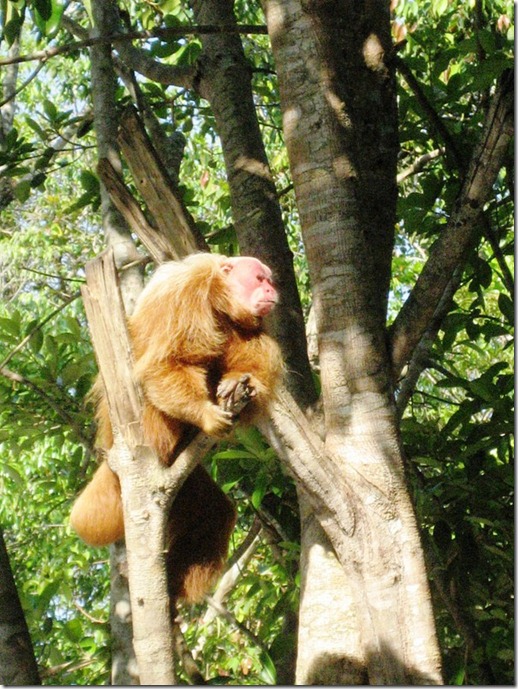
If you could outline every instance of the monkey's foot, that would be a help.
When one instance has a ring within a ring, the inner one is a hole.
[[[231,412],[234,417],[238,415],[241,411],[257,393],[255,388],[250,384],[251,374],[244,374],[237,378],[227,378],[221,381],[217,390],[217,397],[218,405],[226,411]]]

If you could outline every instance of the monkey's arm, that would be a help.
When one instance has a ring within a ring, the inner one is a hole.
[[[180,363],[166,362],[152,364],[146,371],[140,372],[139,379],[147,399],[151,404],[169,417],[198,427],[209,435],[218,436],[223,434],[229,430],[232,424],[232,413],[216,405],[210,400],[207,382],[207,373],[205,367]]]

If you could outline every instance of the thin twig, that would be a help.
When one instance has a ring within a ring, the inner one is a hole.
[[[66,412],[61,406],[40,387],[24,376],[4,367],[0,367],[0,375],[14,382],[24,385],[28,387],[38,394],[75,433],[80,443],[85,449],[87,454],[91,454],[92,448],[92,442],[84,435],[80,426],[74,421],[73,417]]]
[[[11,351],[0,364],[0,369],[4,368],[18,352],[22,350],[36,332],[42,329],[42,327],[67,306],[80,296],[80,293],[75,293],[63,302],[59,307],[54,310],[47,316],[36,324],[29,332]]]
[[[36,78],[38,74],[44,66],[44,61],[38,65],[25,81],[22,82],[16,89],[0,102],[0,108],[2,107],[11,101],[27,86]]]
[[[218,614],[229,622],[233,626],[255,644],[255,645],[266,653],[268,653],[268,649],[258,637],[242,623],[240,623],[232,613],[223,605],[215,600],[210,596],[206,595],[205,599],[208,604],[215,609]]]
[[[267,27],[263,25],[238,25],[234,26],[222,25],[187,25],[174,27],[165,27],[149,30],[128,32],[123,34],[119,33],[111,35],[94,37],[74,42],[69,44],[51,47],[44,50],[11,58],[0,59],[0,66],[38,60],[44,62],[50,58],[58,55],[65,54],[96,45],[108,44],[121,41],[142,40],[157,38],[168,38],[174,36],[184,36],[190,34],[223,34],[227,33],[248,34],[267,34]]]
[[[397,175],[397,183],[399,184],[409,177],[414,175],[419,172],[431,161],[444,154],[445,150],[444,148],[437,148],[418,157],[412,164]]]

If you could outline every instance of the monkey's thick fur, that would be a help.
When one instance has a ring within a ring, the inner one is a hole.
[[[159,268],[139,298],[134,314],[128,319],[135,363],[135,375],[144,392],[143,428],[146,440],[164,463],[170,464],[181,439],[195,426],[212,435],[222,435],[229,426],[229,418],[216,403],[218,385],[226,381],[236,381],[246,374],[250,376],[249,384],[256,393],[240,415],[240,422],[250,423],[265,410],[272,399],[282,370],[282,361],[278,345],[263,331],[262,318],[255,315],[250,305],[230,284],[228,278],[228,262],[237,260],[216,255],[196,254],[181,261],[166,263]],[[226,558],[229,540],[235,523],[235,511],[231,502],[201,466],[197,466],[181,488],[169,514],[168,573],[171,596],[192,602],[200,600],[219,574]],[[124,530],[119,480],[104,461],[98,468],[91,481],[77,499],[71,512],[71,524],[81,538],[90,545],[106,545],[124,537]],[[93,394],[97,402],[97,445],[107,451],[112,446],[113,438],[102,382],[97,382]]]

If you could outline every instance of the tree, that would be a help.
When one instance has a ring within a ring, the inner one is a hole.
[[[19,600],[8,557],[2,533],[0,531],[0,626],[2,637],[0,644],[0,656],[2,660],[2,668],[0,678],[2,683],[14,685],[40,685],[40,681],[28,629]]]
[[[118,106],[130,97],[138,106],[153,147],[172,178],[172,222],[186,227],[200,247],[201,235],[217,250],[255,254],[275,270],[284,299],[273,327],[287,361],[287,386],[263,431],[295,479],[301,513],[301,589],[296,680],[300,683],[441,683],[442,674],[418,523],[433,584],[435,617],[449,616],[441,639],[448,681],[506,681],[505,656],[498,647],[506,632],[495,621],[510,613],[506,568],[500,554],[510,542],[507,517],[491,507],[484,517],[465,496],[464,468],[472,478],[490,474],[508,504],[510,361],[504,352],[509,332],[511,273],[507,262],[511,173],[512,83],[505,3],[489,8],[475,2],[473,15],[463,5],[434,2],[417,17],[412,3],[395,3],[392,25],[388,5],[285,1],[265,3],[266,28],[238,25],[262,22],[259,10],[215,2],[192,3],[190,8],[135,6],[121,20],[115,3],[92,3],[92,17],[86,18],[79,7],[35,4],[31,14],[42,35],[63,37],[70,30],[83,42],[55,49],[56,56],[91,45],[94,120],[99,154],[148,207],[138,221],[163,233],[168,217],[149,191],[150,168],[135,161],[127,122],[122,125],[121,149],[133,177],[124,170],[117,153]],[[83,173],[84,194],[75,207],[101,199],[105,235],[117,248],[116,265],[134,264],[123,273],[123,291],[129,309],[141,282],[140,252],[135,250],[124,208],[139,209],[129,193],[117,211],[112,204],[117,197],[102,166],[100,188],[90,173]],[[51,137],[32,116],[24,133],[13,128],[11,111],[4,118],[4,164],[15,184],[6,184],[5,204],[15,196],[30,204],[29,189],[42,184],[54,154],[30,141],[30,130],[46,143]],[[499,574],[488,607],[474,587],[462,598],[463,563],[471,561],[470,574],[487,589],[492,575],[471,559],[478,548],[491,551]],[[12,54],[5,62],[14,66],[25,16],[16,7],[3,19]],[[278,497],[255,477],[251,501],[281,514]],[[462,342],[466,332],[491,344],[491,360],[471,359]],[[309,365],[301,301],[315,323],[318,353]],[[45,100],[45,116],[56,130],[73,124],[70,114]],[[216,127],[227,176],[213,166],[206,144]],[[3,372],[11,396],[32,377],[33,363],[21,378],[9,378],[5,358]],[[449,479],[438,493],[435,485],[443,457]],[[178,129],[189,137],[181,175],[177,172],[182,144]],[[200,188],[183,189],[186,171],[197,173]],[[463,394],[433,402],[438,391],[458,388]],[[34,150],[38,161],[31,172],[20,160]],[[6,80],[3,91],[11,109],[14,90]],[[84,28],[92,18],[97,31],[86,41]],[[276,191],[274,176],[289,183],[283,194]],[[187,21],[199,39],[185,40]],[[200,220],[209,211],[217,231]],[[398,40],[406,33],[406,43],[393,45],[390,31]],[[177,121],[173,124],[166,104],[171,102]],[[196,167],[190,148],[202,153]],[[487,626],[493,645],[482,643]],[[468,652],[461,662],[459,637]],[[251,480],[239,469],[241,487]],[[201,112],[202,98],[209,102],[210,112]],[[501,289],[496,299],[483,292]],[[4,322],[13,335],[13,317]],[[258,452],[255,440],[241,438]],[[298,213],[300,238],[293,228]],[[130,39],[146,40],[137,48]]]

